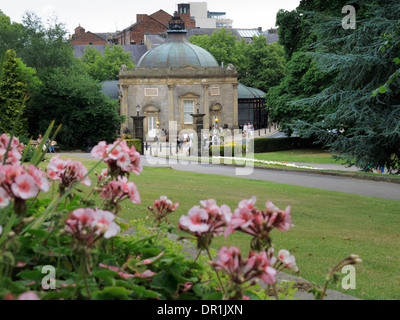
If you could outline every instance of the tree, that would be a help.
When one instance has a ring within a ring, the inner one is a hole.
[[[67,31],[65,26],[63,23],[59,23],[55,17],[52,21],[46,28],[38,16],[28,11],[24,16],[22,25],[24,29],[23,33],[24,39],[24,46],[17,51],[18,56],[22,59],[27,66],[35,68],[39,76],[47,70],[49,69],[63,67],[69,67],[75,59],[72,46],[67,37]]]
[[[267,91],[270,86],[277,85],[283,76],[284,65],[283,52],[282,47],[277,44],[268,44],[264,36],[254,37],[252,43],[248,44],[244,39],[237,41],[234,35],[233,35],[224,28],[213,32],[211,36],[205,35],[189,37],[189,41],[209,51],[216,59],[219,64],[233,64],[236,68],[239,74],[239,81],[248,86],[255,87]]]
[[[278,85],[284,74],[284,54],[282,46],[276,43],[268,44],[264,36],[260,35],[259,37],[254,37],[253,42],[245,47],[244,55],[246,58],[246,72],[242,75],[241,82],[245,85],[261,89],[266,92],[268,91],[270,87]]]
[[[191,36],[189,39],[190,42],[203,48],[212,54],[220,66],[223,62],[226,65],[230,63],[236,66],[238,61],[238,54],[236,36],[232,35],[232,33],[227,31],[225,27],[220,29],[212,32],[211,36],[205,35],[195,36]]]
[[[320,121],[326,113],[330,112],[332,108],[322,108],[318,105],[311,105],[301,104],[297,101],[313,96],[331,85],[336,76],[334,71],[323,72],[316,64],[310,54],[321,49],[315,47],[315,41],[326,41],[321,34],[316,31],[317,27],[323,25],[330,19],[337,18],[336,23],[341,27],[342,9],[343,5],[347,3],[343,0],[338,1],[320,0],[302,0],[297,8],[292,11],[280,10],[277,14],[277,21],[279,37],[279,43],[284,47],[286,63],[285,76],[278,86],[271,88],[266,95],[266,101],[270,111],[271,121],[280,123],[280,127],[289,137],[293,131],[292,125],[294,121],[301,120],[310,123]],[[334,51],[334,42],[325,44],[332,46]]]
[[[313,123],[305,121],[299,121],[292,127],[305,137],[314,137],[336,154],[338,158],[344,159],[350,164],[354,164],[366,170],[371,167],[378,167],[385,166],[390,169],[399,169],[400,149],[400,81],[398,77],[392,78],[392,82],[385,92],[374,95],[375,90],[384,83],[394,74],[398,68],[396,64],[400,49],[398,45],[390,46],[382,49],[387,43],[387,39],[382,35],[393,35],[393,43],[398,43],[400,34],[396,33],[400,10],[400,6],[396,0],[381,1],[366,5],[363,1],[358,2],[366,14],[357,14],[357,28],[353,30],[342,30],[341,21],[334,17],[330,17],[322,24],[318,24],[315,29],[319,39],[313,46],[317,49],[311,55],[318,67],[322,72],[335,74],[335,79],[327,88],[309,98],[290,102],[294,105],[302,105],[319,108],[327,111],[319,120]]]
[[[89,76],[80,63],[76,62],[69,68],[56,68],[44,75],[42,79],[43,83],[41,91],[35,96],[29,109],[30,128],[30,132],[43,133],[51,121],[55,119],[57,123],[62,123],[62,128],[57,138],[58,142],[65,147],[74,148],[85,148],[88,139],[97,142],[102,140],[113,141],[116,137],[120,125],[123,121],[123,117],[118,114],[119,106],[117,102],[111,100],[101,92],[101,86]]]
[[[27,119],[23,116],[26,107],[25,100],[27,98],[28,86],[28,81],[34,74],[34,70],[25,66],[19,59],[17,59],[15,51],[11,50],[6,50],[5,59],[3,66],[3,73],[1,81],[0,102],[0,132],[11,133],[14,128],[14,124],[19,114],[20,118],[15,129],[14,134],[18,136],[26,135],[27,131]]]
[[[85,64],[87,72],[95,79],[100,81],[113,80],[117,80],[120,68],[124,64],[129,70],[135,67],[130,55],[129,51],[125,53],[122,47],[117,45],[113,45],[112,47],[106,46],[104,53],[104,56],[96,49],[89,46],[86,49],[84,54],[81,59],[84,64]]]

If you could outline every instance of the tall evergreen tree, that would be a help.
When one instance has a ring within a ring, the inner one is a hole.
[[[400,49],[398,45],[387,46],[387,35],[391,35],[394,44],[399,42],[399,35],[397,31],[400,14],[400,5],[397,0],[377,0],[372,4],[368,4],[364,1],[357,1],[356,5],[361,9],[357,13],[357,28],[345,30],[341,26],[342,21],[334,17],[327,17],[324,22],[315,26],[315,31],[319,40],[314,44],[315,52],[310,54],[322,72],[335,74],[334,82],[324,90],[310,98],[292,101],[292,105],[318,106],[322,110],[327,111],[325,115],[316,122],[299,121],[292,127],[305,137],[313,136],[341,158],[366,170],[370,167],[377,167],[386,166],[390,169],[399,169],[400,149],[400,82],[398,77],[394,77],[389,87],[378,94],[373,94],[375,90],[387,81],[390,76],[396,73],[399,54]]]
[[[25,98],[27,91],[27,84],[24,80],[19,68],[18,62],[15,51],[11,50],[6,50],[5,59],[3,66],[3,73],[1,81],[0,102],[0,133],[11,133],[14,127],[14,123],[20,113],[20,119],[15,130],[14,134],[18,136],[23,135],[27,133],[27,119],[23,117],[26,105],[25,104]]]

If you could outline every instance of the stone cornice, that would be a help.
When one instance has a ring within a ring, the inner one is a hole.
[[[136,68],[132,70],[122,71],[119,75],[120,80],[126,79],[139,78],[224,78],[229,77],[234,78],[238,76],[238,72],[234,69],[226,69],[219,67],[204,67],[186,66],[188,67],[164,68]]]

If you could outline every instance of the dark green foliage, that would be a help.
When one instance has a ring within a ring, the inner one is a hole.
[[[70,68],[57,68],[53,69],[42,77],[43,85],[42,90],[35,96],[29,109],[30,131],[38,133],[44,132],[50,122],[55,119],[57,124],[62,124],[62,129],[58,135],[57,140],[60,146],[72,148],[86,148],[86,143],[89,138],[94,142],[105,140],[109,142],[113,141],[116,137],[119,126],[122,121],[122,117],[118,115],[118,106],[117,102],[109,100],[101,91],[100,85],[91,78],[85,71],[80,64],[76,63]]]
[[[324,73],[320,71],[310,57],[305,53],[301,52],[297,52],[292,55],[291,59],[286,66],[286,75],[279,85],[270,89],[266,96],[266,103],[270,110],[271,121],[275,123],[280,123],[282,128],[289,136],[292,132],[290,126],[294,120],[302,120],[310,122],[316,122],[325,112],[325,110],[321,110],[320,106],[294,105],[289,102],[309,97],[322,91],[332,81],[333,75],[329,73]]]
[[[400,13],[400,4],[396,1],[376,1],[376,4],[367,5],[362,1],[358,1],[359,6],[364,6],[365,17],[360,16],[357,20],[357,28],[353,30],[343,30],[335,17],[331,17],[322,24],[317,25],[315,30],[320,40],[314,44],[315,52],[311,55],[322,72],[336,74],[335,80],[324,90],[310,98],[292,102],[295,106],[305,105],[309,107],[317,107],[325,111],[325,115],[316,122],[300,121],[293,127],[306,137],[315,137],[322,143],[341,158],[366,170],[370,167],[379,167],[384,165],[390,169],[395,167],[400,155],[400,84],[399,79],[395,77],[388,90],[373,97],[372,93],[388,79],[398,69],[395,58],[399,56],[400,49],[398,44],[382,50],[387,40],[383,35],[394,34],[393,43],[398,43],[399,37],[396,33],[398,20]]]
[[[244,156],[246,153],[246,146],[245,144],[242,144],[238,145],[211,145],[209,148],[209,155],[211,156],[232,157],[239,156],[243,154]],[[226,148],[227,152],[228,152],[230,148],[230,154],[225,155],[225,150]]]
[[[104,56],[95,48],[88,46],[86,49],[84,54],[81,59],[85,66],[90,76],[91,75],[93,79],[100,81],[113,80],[117,80],[119,72],[121,65],[126,65],[128,70],[133,69],[135,66],[133,62],[129,52],[125,52],[121,46],[114,45],[111,47],[107,45],[104,52]]]
[[[260,89],[267,92],[269,88],[279,84],[284,75],[284,52],[282,46],[276,43],[268,44],[265,37],[261,35],[258,37],[254,37],[252,44],[245,47],[244,54],[246,58],[245,68],[246,72],[242,74],[240,81],[244,85]]]
[[[297,137],[292,137],[288,138],[270,138],[254,139],[254,153],[260,153],[280,151],[296,149],[315,147],[315,145],[312,140],[308,139],[304,139]]]
[[[236,37],[223,28],[218,31],[214,31],[212,35],[193,36],[189,38],[189,41],[209,51],[216,59],[221,66],[222,61],[225,66],[232,63],[236,68],[239,74],[239,81],[247,86],[258,88],[266,92],[272,86],[277,85],[284,74],[284,53],[282,47],[277,44],[268,44],[264,36],[254,37],[252,44],[247,44],[245,40],[235,41]]]
[[[29,12],[25,14],[22,25],[23,25],[23,32],[22,36],[24,43],[23,47],[16,52],[29,67],[35,68],[39,76],[48,69],[70,66],[73,62],[75,60],[72,47],[66,36],[68,34],[64,24],[54,21],[48,27],[44,26],[40,18],[33,13]]]
[[[141,153],[142,151],[141,144],[141,140],[139,139],[126,139],[126,142],[129,148],[132,148],[130,147],[134,146],[137,152]]]
[[[14,123],[18,115],[21,114],[21,117],[15,129],[14,134],[17,136],[23,135],[27,133],[27,120],[23,116],[25,109],[25,96],[27,92],[27,85],[24,80],[19,69],[15,51],[9,49],[6,53],[3,68],[3,73],[1,82],[0,103],[0,133],[11,133],[14,127]]]

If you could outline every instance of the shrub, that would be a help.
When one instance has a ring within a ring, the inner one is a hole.
[[[131,148],[133,146],[135,147],[136,151],[138,151],[140,154],[142,150],[141,140],[139,139],[125,139],[126,142],[129,148]]]
[[[260,153],[289,150],[300,148],[308,148],[317,146],[309,139],[303,139],[299,137],[287,137],[283,138],[260,138],[254,140],[254,153]]]
[[[238,145],[237,143],[230,142],[232,143],[221,145],[211,145],[209,148],[209,156],[216,155],[223,157],[225,156],[225,150],[227,147],[227,149],[231,148],[231,154],[228,156],[233,156],[242,154],[245,155],[246,153],[246,144],[242,144]]]

